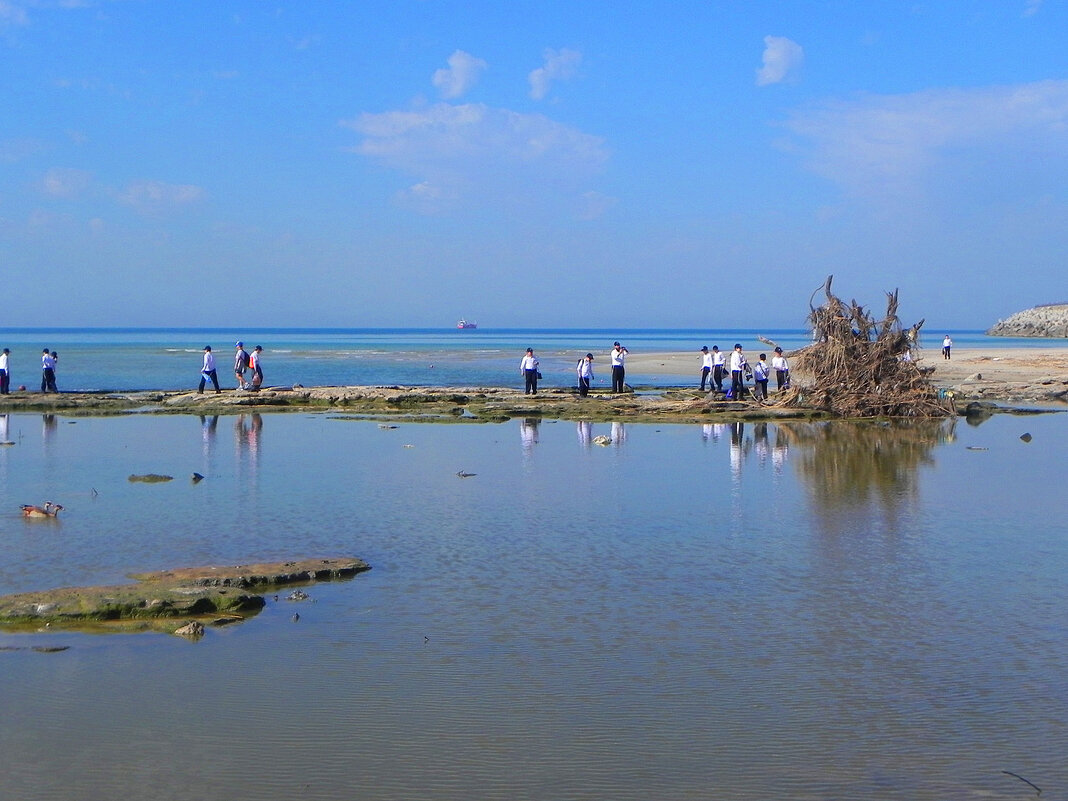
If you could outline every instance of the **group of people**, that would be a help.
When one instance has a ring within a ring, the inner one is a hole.
[[[758,400],[768,400],[768,385],[771,372],[775,372],[778,392],[789,388],[789,365],[781,347],[776,347],[770,366],[765,353],[760,353],[758,363],[751,367],[744,355],[742,345],[736,343],[729,357],[729,369],[731,380],[730,390],[724,390],[723,385],[728,364],[727,360],[716,344],[710,351],[706,345],[701,348],[702,360],[700,391],[704,392],[707,384],[710,391],[724,392],[727,397],[740,400],[747,392],[746,380],[753,379],[753,397]]]
[[[262,347],[258,345],[254,347],[251,353],[245,350],[243,342],[239,340],[235,346],[234,374],[237,382],[237,390],[258,391],[262,384],[263,379],[262,360]],[[197,392],[202,394],[208,381],[212,383],[216,394],[221,392],[217,374],[216,362],[211,346],[207,345],[203,350],[203,359],[200,382]],[[245,380],[248,373],[249,379]]]
[[[612,393],[624,393],[625,375],[625,359],[629,351],[616,340],[609,357],[612,369]],[[525,380],[525,395],[537,395],[537,381],[542,378],[539,368],[540,364],[532,349],[528,347],[520,365],[520,372]],[[588,353],[578,361],[576,367],[578,389],[580,396],[587,396],[594,378],[593,353]]]

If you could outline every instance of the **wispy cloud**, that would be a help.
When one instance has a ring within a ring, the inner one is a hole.
[[[788,38],[768,35],[764,38],[765,48],[763,54],[763,66],[756,71],[756,84],[762,86],[780,83],[794,76],[803,64],[804,54],[801,46]]]
[[[362,135],[362,141],[351,150],[419,179],[404,196],[419,200],[422,207],[431,202],[440,206],[468,203],[533,202],[573,196],[589,189],[585,185],[607,159],[603,140],[537,114],[524,114],[480,104],[437,104],[428,107],[368,114],[340,123]]]
[[[446,99],[454,99],[463,96],[476,84],[482,72],[486,70],[488,66],[484,60],[475,57],[461,50],[457,50],[447,60],[448,68],[437,69],[432,76],[432,84],[438,88],[442,97]]]
[[[1023,16],[1028,17],[1033,16],[1039,12],[1043,3],[1043,0],[1026,0]]]
[[[194,185],[172,184],[156,181],[143,181],[130,184],[118,194],[119,201],[140,211],[151,213],[158,213],[166,210],[189,205],[200,200],[204,194],[202,188]]]
[[[528,78],[531,87],[530,96],[536,100],[544,99],[548,94],[554,82],[569,79],[575,75],[582,60],[582,56],[580,52],[568,49],[555,50],[550,48],[544,51],[544,65],[530,72]]]
[[[42,182],[42,189],[48,196],[63,198],[74,198],[88,188],[92,180],[92,175],[88,171],[71,168],[52,168],[46,174]]]
[[[933,174],[955,168],[961,173],[974,175],[989,166],[1040,153],[1047,171],[1068,166],[1068,80],[1053,80],[1015,86],[972,89],[943,89],[896,96],[864,95],[850,101],[834,101],[800,112],[787,125],[807,142],[800,147],[811,169],[854,194],[875,198],[889,195],[906,196],[923,191]]]
[[[6,0],[0,0],[0,28],[7,26],[22,26],[28,24],[28,17],[24,8]]]

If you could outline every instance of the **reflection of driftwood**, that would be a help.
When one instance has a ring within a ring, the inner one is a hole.
[[[923,320],[904,330],[897,315],[898,292],[887,293],[886,317],[876,319],[854,300],[847,304],[831,292],[832,275],[822,287],[827,300],[819,307],[810,306],[809,322],[813,331],[814,343],[794,353],[793,371],[809,376],[812,382],[804,387],[797,383],[781,400],[784,405],[816,407],[844,417],[945,417],[953,414],[952,406],[938,395],[937,391],[912,359]]]

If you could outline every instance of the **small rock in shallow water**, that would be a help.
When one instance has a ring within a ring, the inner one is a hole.
[[[204,632],[204,626],[198,621],[192,621],[186,625],[175,630],[174,634],[181,636],[196,638],[203,636]]]
[[[1024,434],[1020,436],[1020,438],[1023,442],[1027,443],[1031,441],[1032,441],[1032,435],[1029,433],[1024,433]]]
[[[128,481],[132,482],[155,483],[167,482],[173,480],[173,476],[151,473],[149,474],[133,474],[128,477]]]

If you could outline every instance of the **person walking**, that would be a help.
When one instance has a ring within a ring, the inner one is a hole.
[[[262,364],[262,346],[256,345],[250,357],[250,366],[252,373],[251,389],[258,391],[262,384],[263,379]]]
[[[740,400],[743,396],[745,392],[744,371],[748,369],[748,364],[743,353],[741,344],[735,344],[730,359],[730,367],[732,380],[731,393],[732,400]]]
[[[704,393],[706,384],[713,369],[713,357],[706,345],[701,348],[702,358],[701,378],[700,387],[700,391]]]
[[[770,372],[770,368],[766,360],[766,354],[761,353],[758,362],[753,368],[754,382],[754,394],[758,400],[768,400],[768,384]]]
[[[42,370],[41,393],[59,393],[56,386],[55,371],[56,362],[48,348],[45,348],[42,353]]]
[[[790,384],[789,379],[789,365],[781,347],[776,347],[774,351],[775,355],[772,359],[771,365],[776,374],[777,386],[778,393],[789,388]]]
[[[944,360],[951,360],[951,355],[952,340],[950,335],[946,334],[942,344],[942,352]]]
[[[204,352],[200,383],[199,382],[198,394],[203,394],[206,383],[210,378],[217,395],[221,392],[217,376],[215,359],[210,345],[204,347],[203,352]]]
[[[613,347],[611,354],[612,378],[612,389],[613,393],[623,393],[625,390],[625,357],[630,352],[617,341],[615,341]]]
[[[725,370],[725,357],[718,347],[718,345],[713,345],[712,350],[713,367],[712,380],[717,392],[723,392],[723,382]]]
[[[10,381],[9,362],[10,350],[5,347],[0,355],[0,394],[9,394]]]
[[[237,389],[242,390],[248,389],[250,385],[246,383],[244,376],[250,364],[250,358],[248,353],[244,349],[243,342],[237,341],[235,348],[235,355],[234,372],[238,385]]]
[[[521,361],[520,370],[525,379],[525,395],[537,395],[537,381],[540,376],[539,369],[539,361],[535,356],[532,348],[528,348],[524,356]]]
[[[592,380],[594,379],[593,365],[594,357],[592,353],[587,353],[586,356],[579,360],[577,365],[578,385],[579,395],[585,397],[588,395]]]

